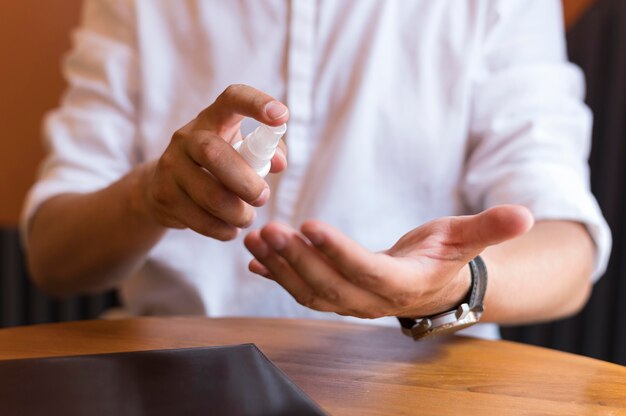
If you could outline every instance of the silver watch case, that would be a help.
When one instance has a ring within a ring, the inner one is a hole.
[[[415,340],[435,336],[449,334],[478,323],[483,312],[483,308],[479,306],[471,310],[468,303],[463,303],[457,309],[429,317],[417,319],[415,325],[411,328],[401,328],[405,335],[413,337]]]

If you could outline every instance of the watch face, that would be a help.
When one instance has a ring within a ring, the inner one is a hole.
[[[421,338],[433,337],[438,336],[442,336],[456,333],[458,331],[471,326],[477,322],[467,322],[467,323],[452,325],[445,326],[432,328],[424,334]]]
[[[462,329],[466,328],[475,324],[479,321],[480,313],[470,312],[462,319],[434,326],[425,331],[419,332],[413,330],[413,338],[418,339],[443,335],[452,334]]]

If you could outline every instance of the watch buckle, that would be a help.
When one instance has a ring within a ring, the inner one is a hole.
[[[418,336],[425,333],[430,329],[431,329],[433,325],[431,319],[427,318],[421,318],[413,328],[411,328],[411,331],[414,336]]]
[[[466,303],[462,303],[457,309],[455,314],[457,321],[464,319],[470,312],[470,308],[468,304]]]

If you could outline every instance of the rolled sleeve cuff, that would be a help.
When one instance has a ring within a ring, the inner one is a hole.
[[[581,186],[582,180],[572,180],[572,173],[567,169],[532,169],[529,173],[517,170],[516,174],[507,175],[491,189],[485,201],[485,206],[492,206],[502,204],[518,204],[527,207],[533,214],[536,221],[549,220],[572,221],[581,223],[585,225],[595,245],[596,250],[592,281],[596,282],[605,272],[608,264],[612,243],[611,232],[593,195]]]

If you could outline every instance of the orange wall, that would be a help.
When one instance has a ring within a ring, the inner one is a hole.
[[[596,0],[563,0],[563,6],[565,19],[567,27],[571,27],[585,11],[588,7],[592,5]]]
[[[2,131],[0,138],[0,225],[13,225],[17,223],[20,209],[25,193],[35,177],[36,168],[43,155],[40,133],[41,118],[45,111],[55,106],[63,88],[59,67],[60,56],[69,48],[69,30],[78,23],[80,0],[57,0],[35,1],[0,0],[0,96],[0,124]],[[570,22],[576,19],[593,0],[564,0],[566,19]]]
[[[80,8],[80,0],[58,0],[32,1],[0,0],[0,124],[1,128],[0,141],[0,225],[16,224],[24,195],[34,178],[37,165],[43,156],[40,134],[41,119],[44,112],[57,104],[63,85],[59,69],[60,55],[69,48],[69,29],[78,23]]]

